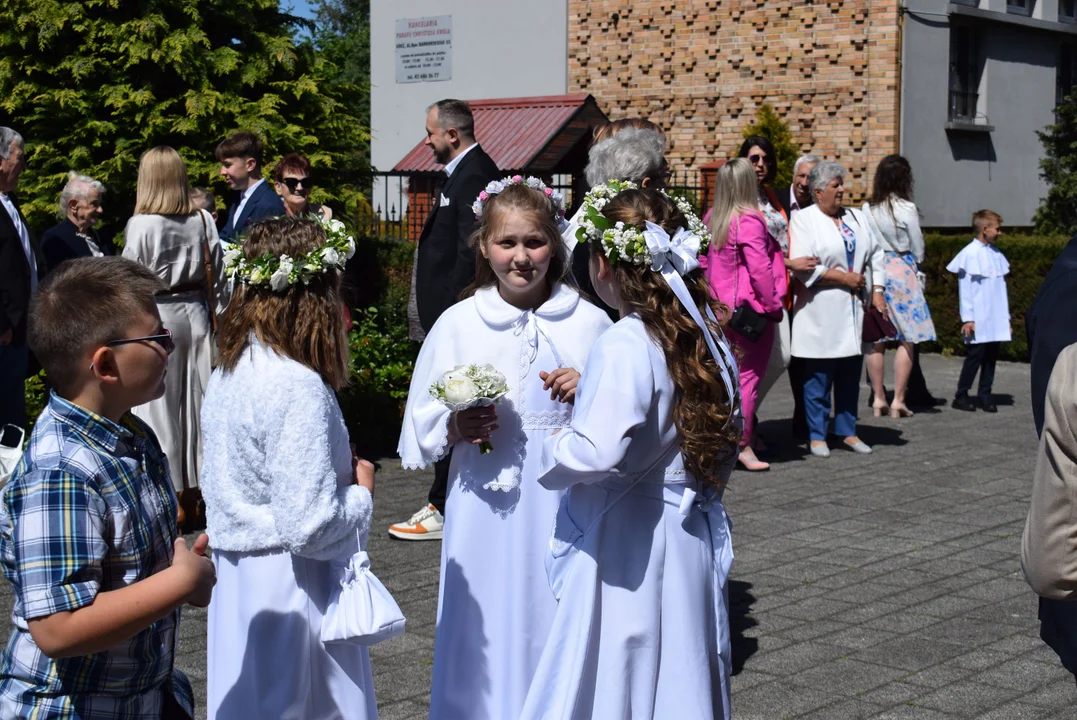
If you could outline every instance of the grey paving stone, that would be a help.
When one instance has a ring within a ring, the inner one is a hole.
[[[744,588],[734,620],[734,653],[739,673],[731,680],[736,720],[775,720],[779,718],[930,720],[976,717],[986,720],[1065,719],[1077,717],[1077,685],[1039,639],[1035,598],[1022,581],[1017,559],[1037,446],[1028,405],[1028,366],[1000,362],[996,376],[996,392],[1016,399],[993,416],[940,409],[897,422],[861,416],[859,434],[876,448],[869,458],[837,450],[826,462],[804,457],[801,452],[780,452],[764,476],[736,472],[725,502],[733,522],[735,561],[732,579]],[[408,634],[370,650],[382,719],[423,718],[428,713],[441,543],[390,540],[384,529],[392,522],[405,519],[424,504],[431,474],[403,472],[396,461],[384,460],[369,550],[375,572],[394,594],[408,618]],[[203,718],[205,691],[205,611],[187,608],[181,627],[176,664],[191,676]],[[788,449],[791,400],[780,382],[760,409],[760,429],[772,447]],[[941,397],[951,393],[961,360],[925,355],[922,360],[929,386]],[[6,585],[0,592],[0,612],[10,613],[11,597]]]
[[[994,709],[1018,696],[1019,691],[1003,687],[971,682],[961,682],[952,684],[919,698],[916,702],[917,706],[935,709],[959,717],[975,717],[980,714]]]

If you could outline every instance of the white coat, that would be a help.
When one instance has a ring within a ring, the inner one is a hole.
[[[865,299],[842,286],[822,285],[819,281],[828,269],[836,269],[864,274],[867,278],[865,296],[870,294],[872,285],[885,283],[885,260],[883,247],[871,230],[867,219],[859,212],[847,208],[842,219],[853,230],[857,239],[852,268],[848,264],[844,240],[832,218],[824,213],[817,204],[793,214],[791,228],[791,259],[814,256],[820,259],[815,271],[794,273],[805,288],[798,293],[793,311],[792,334],[792,356],[804,358],[841,358],[862,354],[862,335]]]

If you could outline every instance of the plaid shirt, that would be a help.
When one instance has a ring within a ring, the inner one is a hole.
[[[0,517],[0,563],[14,590],[13,630],[0,657],[0,717],[132,720],[161,717],[167,692],[189,713],[193,713],[193,697],[188,679],[173,667],[180,612],[179,608],[128,640],[98,654],[51,660],[36,646],[26,621],[91,605],[98,592],[113,591],[138,582],[171,566],[176,529],[177,504],[164,455],[151,429],[128,412],[121,426],[53,395],[37,423],[26,452],[4,491]]]

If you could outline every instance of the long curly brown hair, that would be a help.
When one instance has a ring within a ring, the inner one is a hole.
[[[329,271],[311,279],[309,283],[298,283],[279,293],[264,287],[237,283],[236,291],[220,322],[218,366],[228,371],[234,370],[249,342],[252,333],[266,346],[318,373],[329,386],[337,391],[348,384],[350,352],[340,291],[341,272]],[[300,256],[327,242],[323,230],[313,221],[295,218],[279,218],[255,223],[242,247],[245,257],[251,261],[266,254]]]
[[[717,365],[708,348],[702,331],[683,307],[666,281],[648,265],[638,266],[625,263],[612,265],[624,312],[638,314],[651,337],[662,350],[677,393],[673,419],[683,439],[681,446],[687,470],[702,482],[721,485],[721,467],[736,456],[740,435],[739,430],[729,422],[733,400],[728,395]],[[609,220],[643,228],[646,221],[660,225],[672,236],[679,227],[687,227],[687,221],[674,202],[658,192],[646,189],[622,191],[603,208],[603,215]],[[708,304],[723,323],[728,317],[728,308],[713,300],[709,285],[701,272],[697,270],[683,278],[691,296],[705,319]],[[715,334],[721,332],[721,327],[707,320]],[[593,252],[602,252],[592,243]]]

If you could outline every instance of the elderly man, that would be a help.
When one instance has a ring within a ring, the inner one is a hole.
[[[780,204],[790,218],[793,212],[806,208],[813,204],[813,200],[808,180],[810,172],[821,161],[818,156],[807,154],[799,157],[794,164],[792,185],[778,189],[776,193]]]
[[[68,181],[60,195],[58,217],[62,218],[61,222],[45,231],[41,239],[41,248],[48,270],[53,270],[61,263],[70,259],[89,257],[98,257],[115,254],[111,242],[102,239],[95,228],[103,212],[102,199],[105,189],[102,183],[90,177],[71,171],[68,175]]]
[[[443,165],[447,176],[421,232],[416,250],[408,308],[409,334],[413,340],[422,340],[443,312],[458,301],[460,293],[474,280],[475,261],[474,250],[467,244],[476,227],[473,205],[479,193],[489,182],[500,178],[501,174],[493,160],[482,149],[475,139],[473,114],[466,102],[446,98],[427,108],[425,145],[430,148],[436,161]],[[389,527],[390,536],[405,540],[430,540],[442,538],[450,454],[435,464],[435,479],[428,495],[428,503],[408,520]]]
[[[0,428],[5,424],[14,424],[22,427],[26,425],[24,386],[29,354],[26,342],[28,308],[31,295],[36,288],[40,273],[45,267],[44,259],[17,206],[10,196],[17,186],[19,177],[25,166],[24,141],[18,133],[8,127],[0,127]]]

